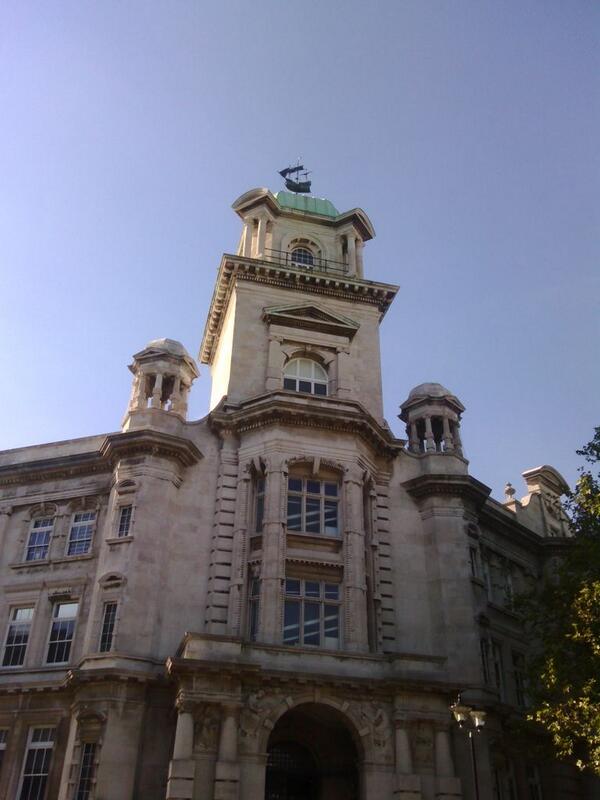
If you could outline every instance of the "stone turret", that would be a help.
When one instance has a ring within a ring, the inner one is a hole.
[[[122,428],[126,430],[131,426],[133,417],[142,414],[146,416],[149,412],[160,411],[175,415],[185,421],[187,415],[188,397],[192,382],[199,374],[195,363],[182,344],[172,339],[164,338],[153,340],[142,350],[133,356],[133,361],[129,368],[134,375],[130,400]]]
[[[411,390],[407,399],[401,406],[400,419],[406,423],[406,429],[409,441],[408,452],[424,455],[431,453],[444,453],[462,456],[462,444],[460,436],[460,416],[465,409],[457,397],[439,383],[423,383]]]

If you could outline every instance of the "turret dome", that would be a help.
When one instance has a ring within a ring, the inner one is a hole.
[[[453,393],[441,384],[433,382],[427,382],[418,385],[411,390],[408,396],[408,400],[425,397],[452,397]]]

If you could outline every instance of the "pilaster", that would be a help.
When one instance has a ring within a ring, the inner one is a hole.
[[[283,606],[282,594],[283,582],[285,578],[285,560],[286,546],[283,509],[285,500],[287,465],[282,455],[272,455],[267,459],[265,505],[262,538],[261,587],[259,635],[260,640],[269,643],[277,643],[281,641],[282,610]]]
[[[345,630],[344,645],[347,650],[368,651],[368,627],[367,623],[365,538],[363,504],[363,472],[356,464],[346,469],[343,483],[345,506],[344,546]]]

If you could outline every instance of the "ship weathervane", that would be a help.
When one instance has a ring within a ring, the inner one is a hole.
[[[290,166],[278,172],[284,179],[286,188],[295,193],[310,193],[311,189],[311,181],[307,180],[309,173],[300,162],[299,158],[296,166]]]

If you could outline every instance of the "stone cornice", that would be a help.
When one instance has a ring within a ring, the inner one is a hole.
[[[0,487],[40,481],[72,478],[82,475],[88,475],[110,471],[117,460],[125,456],[144,454],[150,454],[173,459],[183,466],[189,466],[197,462],[203,456],[198,448],[189,440],[150,429],[145,429],[107,435],[97,450],[45,459],[29,461],[0,467]]]
[[[391,304],[398,290],[399,286],[375,282],[330,272],[321,272],[290,265],[279,265],[273,262],[233,255],[224,254],[220,266],[205,328],[199,356],[200,363],[211,364],[219,338],[230,294],[237,280],[249,281],[296,290],[300,289],[304,292],[324,296],[329,296],[376,306],[383,316]]]
[[[480,510],[480,521],[483,525],[487,525],[492,528],[495,534],[499,534],[512,541],[518,538],[519,545],[528,545],[530,549],[536,550],[543,544],[544,540],[541,536],[522,524],[512,512],[508,512],[494,500],[490,498]]]
[[[283,424],[357,434],[382,454],[391,459],[403,451],[405,441],[395,438],[389,430],[383,427],[356,401],[341,401],[335,398],[317,397],[300,398],[294,393],[287,393],[282,391],[263,395],[238,405],[228,405],[226,401],[209,414],[209,424],[213,430],[232,430],[237,434],[275,424]]]
[[[470,501],[478,508],[484,504],[490,494],[491,489],[469,475],[455,475],[433,474],[431,475],[423,475],[407,481],[402,484],[409,494],[417,500],[422,500],[432,496],[444,495],[461,497]]]

